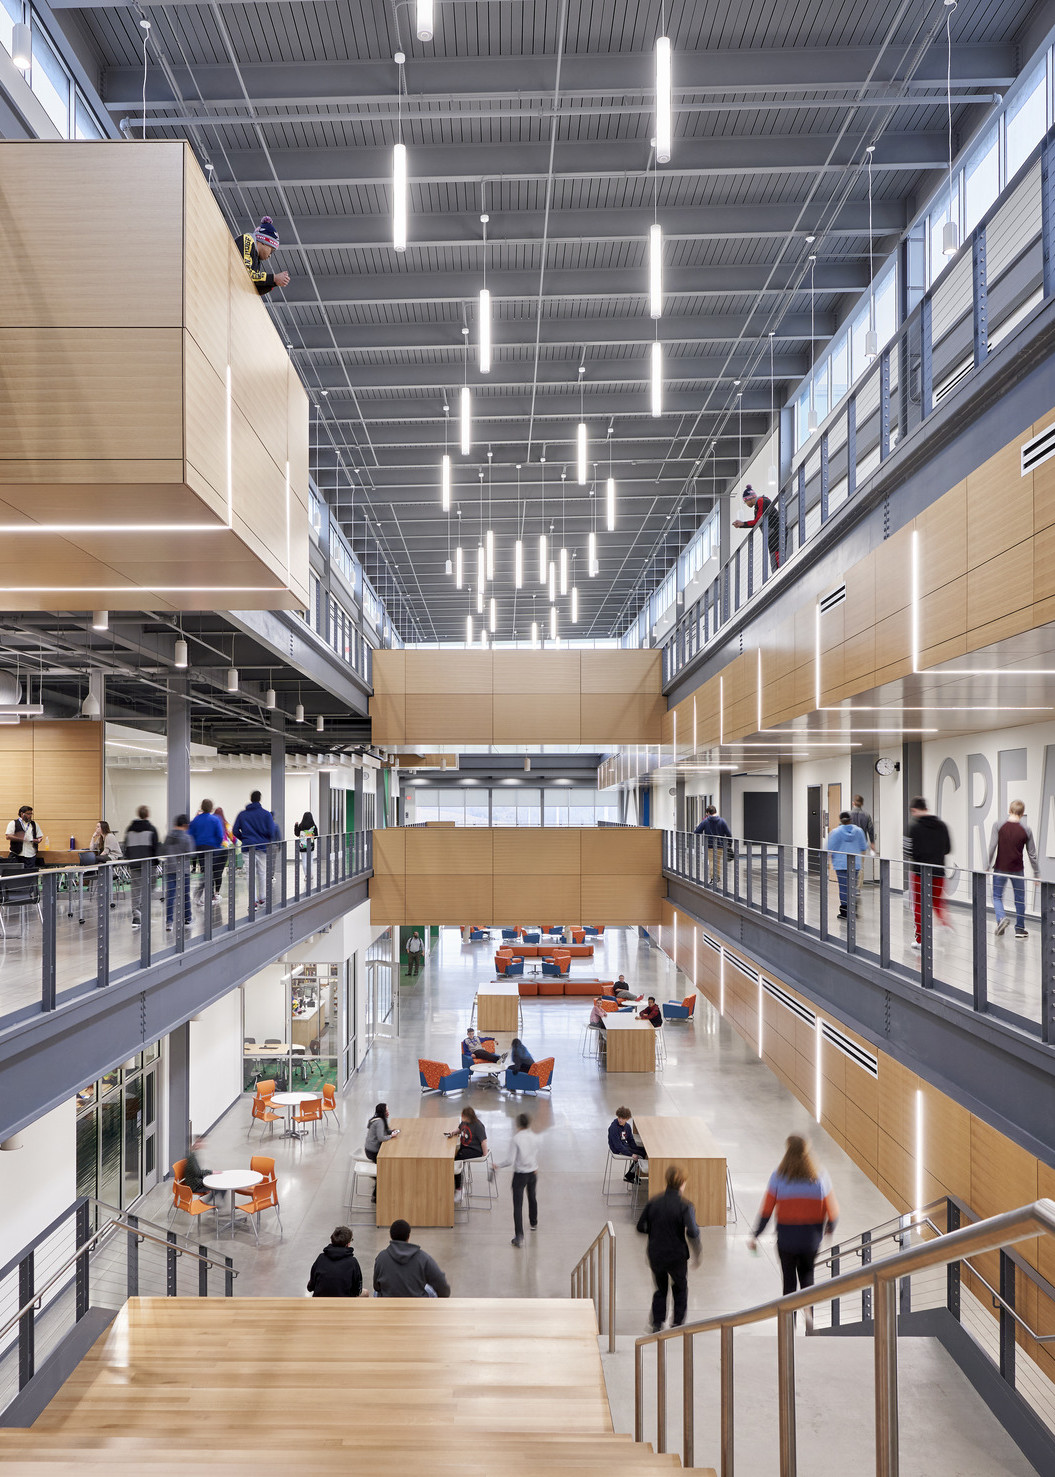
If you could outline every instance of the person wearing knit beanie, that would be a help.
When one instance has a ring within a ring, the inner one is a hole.
[[[260,295],[266,295],[276,287],[285,287],[290,281],[289,271],[274,273],[265,270],[262,265],[279,245],[279,236],[273,220],[268,216],[264,216],[253,233],[246,233],[241,236],[239,242],[244,264],[250,278]]]

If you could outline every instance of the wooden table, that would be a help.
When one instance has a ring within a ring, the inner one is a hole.
[[[608,1072],[655,1072],[655,1028],[647,1021],[638,1020],[634,1014],[610,1012],[603,1017],[606,1039],[606,1063]]]
[[[481,1032],[500,1032],[516,1034],[519,1027],[519,991],[517,985],[502,984],[488,985],[478,991],[476,1003],[476,1028]]]
[[[379,1150],[377,1164],[376,1225],[385,1228],[399,1218],[407,1220],[414,1231],[422,1227],[452,1227],[454,1223],[454,1157],[458,1140],[444,1135],[457,1129],[460,1121],[456,1118],[390,1119],[391,1127],[401,1129],[398,1137],[385,1141]]]
[[[667,1167],[678,1164],[689,1176],[683,1193],[695,1206],[698,1225],[725,1227],[727,1203],[727,1161],[704,1121],[697,1117],[634,1117],[633,1128],[643,1147],[649,1164],[649,1191],[652,1196],[663,1192]]]

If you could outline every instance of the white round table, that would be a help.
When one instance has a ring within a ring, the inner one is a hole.
[[[297,1139],[307,1136],[306,1131],[302,1133],[294,1129],[292,1122],[292,1112],[306,1101],[320,1098],[320,1094],[311,1092],[285,1092],[272,1094],[269,1100],[271,1104],[288,1109],[287,1120],[287,1128],[282,1136]]]
[[[245,1169],[236,1169],[211,1173],[203,1177],[203,1183],[208,1189],[228,1192],[230,1197],[230,1213],[229,1234],[233,1235],[235,1231],[235,1194],[237,1190],[249,1189],[264,1180],[261,1172]]]

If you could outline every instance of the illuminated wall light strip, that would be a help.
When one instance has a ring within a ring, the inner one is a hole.
[[[72,594],[128,594],[134,591],[141,592],[146,588],[155,593],[189,593],[199,591],[203,593],[274,593],[286,591],[286,585],[254,586],[214,585],[210,584],[176,585],[166,585],[150,583],[149,587],[141,585],[95,586],[40,585],[34,586],[0,586],[0,593],[15,594],[65,593]]]
[[[539,535],[538,548],[538,577],[540,585],[546,585],[548,577],[548,552],[547,537],[545,533]]]
[[[919,530],[913,529],[911,537],[911,639],[912,673],[919,673],[920,637],[919,610]]]
[[[449,513],[451,502],[451,459],[449,454],[443,454],[441,461],[441,510]]]
[[[79,524],[26,522],[17,525],[0,523],[0,534],[76,533],[222,533],[228,531],[229,525],[222,523],[165,523]]]
[[[693,699],[693,753],[695,754],[697,750],[697,702],[694,694]]]
[[[514,582],[515,588],[519,589],[523,587],[524,579],[524,554],[523,541],[518,538],[514,545]]]
[[[577,586],[573,586],[571,590],[571,622],[576,625],[579,620],[579,603]]]
[[[656,161],[661,164],[669,163],[671,157],[672,139],[672,73],[671,42],[667,36],[657,38],[655,49],[655,89],[656,93],[655,136]]]
[[[697,970],[698,966],[697,959],[698,931],[694,925],[692,932],[692,978],[694,991],[698,988],[697,979]]]
[[[819,1015],[816,1020],[815,1055],[815,1119],[820,1124],[822,1119],[823,1105],[823,1050],[824,1040],[822,1019]]]
[[[481,373],[490,373],[492,358],[492,325],[491,296],[488,288],[481,288],[479,296],[479,368]]]
[[[616,525],[616,484],[613,477],[608,477],[606,485],[606,527],[609,532],[615,531]]]
[[[757,729],[761,732],[763,728],[763,700],[762,677],[762,653],[760,645],[757,649],[756,676],[756,707]]]
[[[721,1015],[724,1016],[725,1012],[725,955],[723,950],[720,955],[719,966],[719,989],[720,997],[719,1006]]]
[[[719,745],[724,744],[724,677],[720,676],[719,679]]]
[[[471,393],[468,386],[463,386],[460,393],[460,448],[463,455],[469,455],[471,450],[471,418],[472,414]]]
[[[292,546],[291,505],[290,464],[287,460],[285,464],[285,501],[286,523],[286,561],[287,583],[291,580]]]
[[[764,983],[760,973],[758,979],[758,1057],[763,1058],[764,1043],[763,1039],[764,1033],[764,1006],[765,996]]]
[[[407,243],[407,147],[401,142],[397,142],[393,149],[392,184],[393,195],[392,200],[393,248],[398,252],[405,251]]]
[[[457,590],[463,588],[464,584],[464,555],[462,546],[459,544],[455,550],[455,582]]]
[[[663,350],[658,340],[652,343],[650,354],[650,396],[651,414],[655,419],[663,415]]]
[[[673,961],[676,970],[678,962],[678,915],[676,910],[673,910]]]
[[[485,553],[486,577],[488,581],[494,581],[495,559],[495,544],[494,533],[492,529],[487,529],[485,536]]]
[[[819,602],[815,607],[815,707],[820,710],[821,704],[821,611]]]
[[[649,301],[651,318],[658,319],[662,317],[663,307],[663,237],[661,225],[657,222],[650,227],[649,236]]]
[[[559,552],[559,573],[560,593],[562,597],[568,595],[569,581],[569,557],[567,547],[562,547]]]
[[[915,1135],[915,1208],[917,1216],[921,1215],[924,1204],[924,1157],[925,1149],[924,1126],[924,1093],[920,1087],[916,1089]]]
[[[577,480],[579,485],[585,485],[587,481],[588,467],[588,438],[587,427],[585,421],[579,421],[577,428],[576,438],[577,452]]]
[[[226,482],[227,504],[227,528],[233,528],[233,419],[232,374],[231,364],[228,364],[226,370]]]

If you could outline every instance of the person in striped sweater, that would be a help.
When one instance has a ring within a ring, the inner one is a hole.
[[[759,1238],[775,1211],[777,1245],[783,1276],[784,1295],[814,1285],[814,1265],[823,1235],[834,1230],[838,1215],[838,1208],[828,1174],[814,1163],[807,1140],[798,1134],[787,1138],[785,1154],[769,1181],[749,1248],[755,1250]]]

